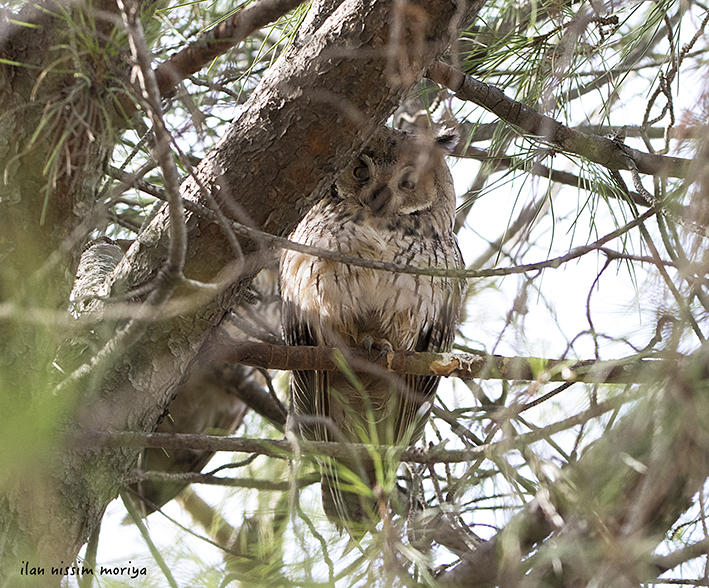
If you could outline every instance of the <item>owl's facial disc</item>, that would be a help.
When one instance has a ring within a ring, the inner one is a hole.
[[[388,217],[394,215],[408,215],[430,210],[437,195],[434,176],[430,171],[432,161],[430,157],[423,157],[419,149],[405,149],[399,158],[377,156],[369,153],[362,153],[341,177],[338,182],[341,194],[348,194],[354,197],[356,202],[369,211],[376,217]]]
[[[389,184],[391,180],[391,174],[383,173],[370,157],[363,155],[355,161],[354,165],[351,171],[351,177],[359,185],[359,200],[363,206],[368,207],[375,216],[381,215],[388,208],[394,196],[394,192]]]

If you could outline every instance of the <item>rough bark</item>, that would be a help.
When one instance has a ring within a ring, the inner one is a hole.
[[[34,24],[30,27],[3,21],[0,55],[4,61],[0,67],[0,292],[0,304],[4,310],[0,323],[0,445],[6,448],[23,448],[21,453],[8,449],[0,460],[3,478],[0,482],[0,585],[23,585],[11,577],[19,572],[20,561],[36,561],[35,554],[41,553],[47,566],[56,565],[72,553],[65,546],[82,542],[88,530],[87,520],[97,520],[105,505],[80,503],[83,510],[75,526],[64,524],[73,515],[67,508],[69,487],[57,482],[57,464],[63,460],[56,449],[62,445],[56,430],[67,400],[52,397],[48,368],[62,334],[61,326],[44,319],[67,307],[73,275],[85,237],[95,225],[96,195],[103,173],[103,165],[112,150],[111,119],[112,105],[96,90],[100,88],[110,96],[109,80],[117,80],[125,65],[114,52],[86,52],[86,39],[108,39],[115,24],[110,19],[88,22],[96,9],[106,16],[116,12],[115,4],[109,0],[70,6],[54,2],[27,5],[13,20]],[[81,463],[67,463],[77,478]]]
[[[404,3],[365,0],[346,0],[313,34],[291,49],[273,66],[218,146],[202,162],[194,177],[182,184],[182,196],[208,205],[213,197],[226,216],[276,234],[287,234],[314,200],[395,108],[431,63],[441,55],[466,21],[481,7],[482,0],[459,5],[452,0],[432,0]],[[188,214],[189,247],[184,271],[187,278],[205,281],[221,278],[226,285],[218,296],[184,288],[177,290],[171,302],[180,311],[137,329],[142,336],[128,349],[114,349],[121,338],[112,338],[100,352],[109,359],[82,373],[61,389],[62,399],[74,408],[61,421],[71,431],[153,430],[193,360],[229,307],[237,302],[249,279],[263,263],[263,249],[257,242],[241,240],[237,249],[218,224]],[[72,561],[135,460],[138,451],[127,448],[96,450],[84,448],[57,451],[48,467],[31,472],[18,467],[17,483],[5,489],[1,499],[0,532],[4,541],[0,571],[0,585],[18,585],[19,561],[31,557],[50,563],[56,560]],[[160,211],[114,271],[112,293],[123,293],[155,284],[169,247],[169,219],[166,210]],[[55,446],[65,447],[60,437]]]

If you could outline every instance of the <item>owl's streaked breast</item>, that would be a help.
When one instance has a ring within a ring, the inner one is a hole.
[[[290,277],[282,286],[284,300],[295,302],[301,319],[315,327],[318,344],[356,346],[362,333],[388,340],[396,350],[412,350],[424,325],[432,320],[450,292],[451,287],[447,280],[352,266],[295,252],[284,253],[282,272]],[[351,256],[386,262],[424,267],[459,267],[458,259],[449,259],[440,244],[431,241],[422,248],[420,235],[404,235],[399,231],[389,229],[363,213],[357,221],[349,220],[334,228],[327,219],[337,218],[336,204],[326,202],[313,210],[311,222],[301,223],[309,230],[298,230],[290,237],[298,242]],[[319,215],[323,222],[316,222]]]

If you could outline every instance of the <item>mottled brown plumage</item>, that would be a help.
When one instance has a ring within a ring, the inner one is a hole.
[[[342,173],[325,198],[313,207],[290,237],[295,241],[353,256],[421,267],[463,268],[462,259],[452,229],[455,201],[452,179],[443,157],[458,137],[447,131],[436,137],[419,136],[383,127],[351,166]],[[380,350],[447,351],[452,348],[465,282],[454,278],[428,277],[355,267],[292,251],[284,251],[280,264],[284,330],[288,344],[344,347],[363,346]],[[439,379],[432,377],[410,376],[398,379],[357,365],[356,379],[341,372],[293,371],[291,378],[291,411],[294,428],[306,439],[358,442],[405,446],[414,442],[422,433]],[[372,458],[360,463],[353,459],[336,463],[323,461],[323,505],[328,518],[357,536],[377,522],[380,507],[372,491],[384,478],[394,476],[396,464],[386,463],[380,468]],[[348,475],[341,465],[357,475]]]

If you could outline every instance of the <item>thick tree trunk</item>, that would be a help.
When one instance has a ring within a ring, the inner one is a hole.
[[[346,0],[310,35],[287,51],[268,73],[222,141],[202,162],[194,177],[183,183],[182,196],[207,205],[214,197],[226,217],[277,234],[287,234],[312,203],[394,109],[427,68],[445,50],[467,20],[482,6],[482,0],[466,3],[449,0],[423,0],[408,3],[368,0]],[[218,224],[188,214],[188,253],[184,272],[187,278],[204,281],[219,279],[227,284],[218,296],[187,288],[178,288],[168,306],[152,309],[151,318],[162,312],[161,321],[132,327],[141,337],[112,338],[97,355],[105,359],[61,389],[61,410],[74,406],[61,421],[73,436],[85,431],[152,430],[199,350],[261,265],[267,249],[257,241],[240,238],[237,251]],[[58,438],[57,447],[64,447],[39,471],[17,465],[15,481],[4,486],[0,504],[0,585],[17,585],[21,560],[43,562],[47,566],[72,561],[135,460],[135,450],[82,451]],[[155,283],[170,245],[168,212],[163,208],[125,256],[113,275],[113,294]],[[130,349],[113,348],[130,338]],[[57,248],[54,242],[45,255]]]
[[[5,23],[0,46],[0,55],[5,61],[0,69],[0,304],[3,310],[0,325],[0,444],[4,449],[0,469],[0,586],[21,586],[26,579],[15,578],[23,561],[39,563],[38,554],[47,567],[71,561],[74,546],[84,542],[86,534],[106,506],[99,501],[72,503],[69,497],[73,487],[60,483],[66,456],[57,453],[63,445],[57,425],[73,400],[53,397],[49,366],[67,325],[53,322],[67,308],[73,275],[87,233],[99,224],[93,216],[104,164],[112,150],[110,104],[104,102],[97,89],[108,89],[106,80],[125,70],[125,64],[100,53],[88,54],[80,39],[108,38],[114,24],[104,19],[89,26],[85,17],[100,9],[105,17],[116,12],[115,2],[108,0],[70,8],[48,1],[40,7],[28,4],[13,21],[33,23],[33,27]],[[80,510],[76,525],[66,523],[73,517],[72,506]],[[79,468],[82,462],[74,457],[65,464]],[[45,577],[38,585],[48,585]]]

